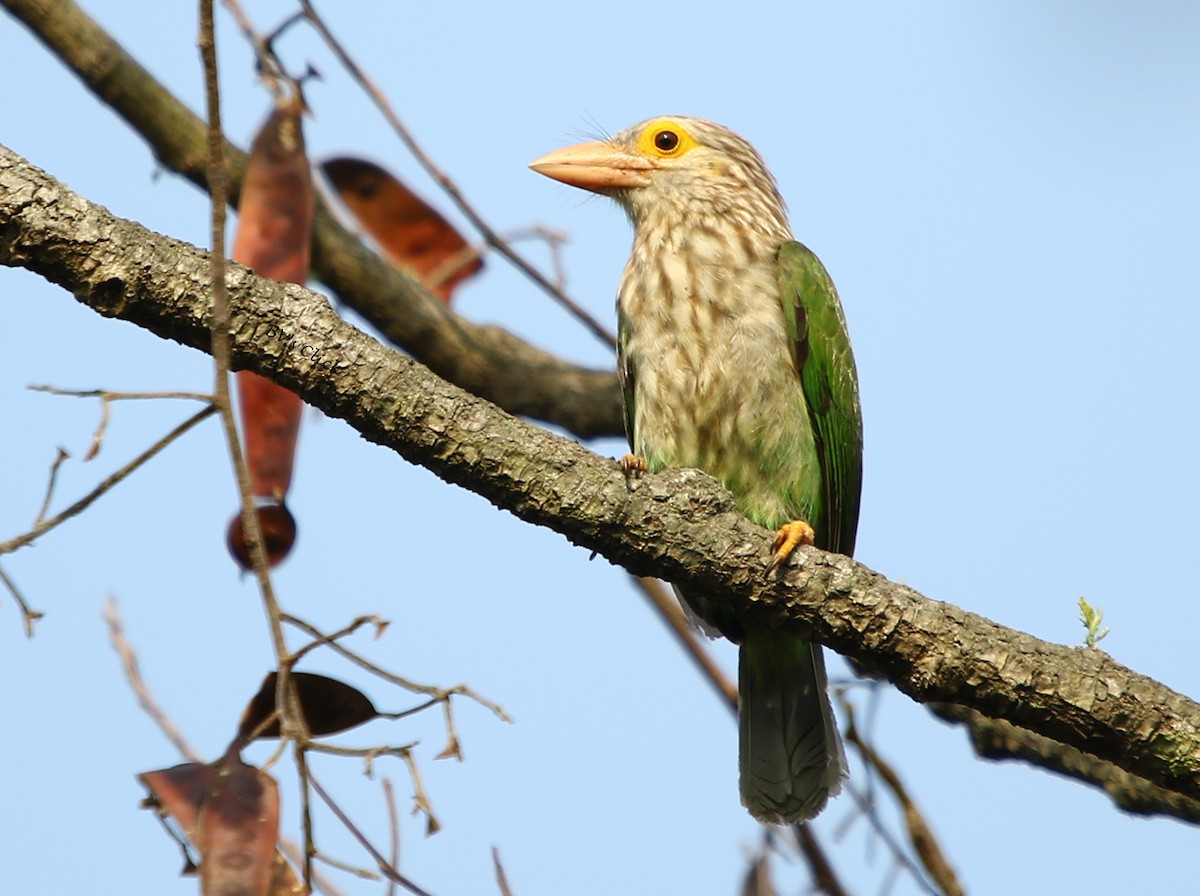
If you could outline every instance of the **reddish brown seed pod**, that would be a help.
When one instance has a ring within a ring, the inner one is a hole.
[[[264,504],[257,507],[256,511],[269,567],[273,567],[287,557],[296,540],[297,528],[294,518],[284,504]],[[230,522],[226,538],[228,549],[243,570],[250,571],[253,566],[244,530],[242,514],[238,513]]]
[[[314,200],[313,186],[302,131],[303,101],[297,88],[290,97],[280,97],[276,107],[253,141],[242,189],[232,257],[264,277],[303,285],[308,276]],[[252,371],[238,371],[236,379],[244,448],[253,494],[260,500],[259,519],[264,535],[269,563],[273,566],[286,557],[296,539],[296,522],[283,504],[292,480],[296,447],[304,403],[291,392]],[[229,549],[243,569],[251,568],[240,515],[232,521],[226,534]]]
[[[448,304],[456,287],[483,267],[482,260],[461,235],[441,214],[386,170],[368,161],[342,156],[323,163],[322,170],[336,191],[341,201],[393,265],[411,272],[427,289]]]

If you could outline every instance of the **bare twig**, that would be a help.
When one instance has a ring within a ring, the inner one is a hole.
[[[415,760],[409,751],[402,757],[407,765],[414,791],[413,797],[413,814],[423,813],[426,818],[426,835],[431,836],[439,831],[441,826],[434,813],[430,802],[426,794]]]
[[[853,708],[849,703],[842,701],[849,721],[846,732],[846,740],[857,748],[864,760],[879,776],[891,791],[901,807],[910,843],[930,876],[945,896],[962,896],[964,891],[937,840],[920,810],[915,804],[897,773],[860,734],[855,724]]]
[[[86,398],[99,398],[106,401],[175,399],[194,400],[210,404],[214,398],[211,394],[186,391],[125,392],[102,389],[82,390],[68,390],[44,384],[32,384],[26,387],[30,390],[60,396]]]
[[[306,749],[315,752],[342,757],[363,759],[368,773],[373,775],[373,768],[375,760],[384,757],[391,757],[407,759],[417,744],[415,741],[410,743],[396,746],[349,747],[312,741],[305,745]]]
[[[301,783],[301,806],[302,828],[304,849],[302,867],[304,880],[311,891],[313,878],[313,859],[317,852],[314,836],[312,813],[311,792],[309,780],[306,745],[296,740],[293,751],[298,773]]]
[[[460,741],[457,736],[453,715],[452,702],[448,699],[442,702],[446,732],[448,740],[442,751],[438,753],[435,759],[454,758],[461,762],[463,758]]]
[[[57,450],[55,459],[52,463],[49,475],[44,499],[34,522],[35,527],[39,526],[44,520],[52,499],[58,472],[63,462],[71,456],[60,445]]]
[[[303,877],[305,888],[312,890],[312,856],[315,850],[312,840],[311,811],[306,756],[309,734],[290,676],[292,662],[283,632],[282,613],[273,589],[264,541],[255,505],[251,481],[235,422],[229,384],[231,351],[229,306],[225,280],[225,224],[227,212],[228,178],[225,161],[212,0],[201,0],[199,48],[203,64],[208,128],[208,181],[211,197],[210,207],[212,251],[210,257],[212,354],[214,362],[214,404],[219,413],[234,471],[240,502],[243,528],[252,566],[266,614],[277,665],[276,697],[281,743],[293,738],[295,760],[300,771],[303,810],[304,850]]]
[[[254,573],[264,605],[278,666],[277,702],[281,715],[281,736],[285,739],[303,729],[302,715],[292,711],[289,683],[289,654],[283,632],[280,609],[270,577],[264,542],[254,502],[251,481],[237,431],[229,385],[230,367],[230,316],[225,277],[225,223],[227,211],[228,177],[225,163],[212,0],[201,0],[199,48],[203,64],[208,128],[208,181],[212,200],[210,204],[212,251],[210,255],[212,356],[214,360],[214,404],[219,412],[234,470],[241,504],[242,521]]]
[[[382,679],[412,692],[427,695],[440,703],[457,694],[471,700],[486,708],[503,721],[512,722],[511,718],[500,705],[482,696],[466,685],[461,684],[448,688],[420,684],[387,671],[333,640],[326,639],[323,643],[328,643],[329,647],[357,666]],[[300,629],[316,639],[326,638],[315,626],[289,613],[285,613],[281,616],[283,621]],[[370,620],[377,617],[360,617]]]
[[[293,841],[289,839],[281,839],[278,848],[290,861],[295,867],[303,864],[301,848]],[[326,877],[314,869],[313,881],[314,891],[319,891],[330,896],[341,896],[341,891]],[[378,879],[380,875],[375,875],[362,869],[350,869],[351,873],[361,876],[368,876],[372,879]],[[328,859],[324,856],[317,856],[321,861],[339,869],[344,868],[341,864]]]
[[[390,835],[390,853],[389,864],[393,867],[399,867],[400,855],[400,830],[394,790],[390,779],[384,776],[381,781],[387,810]],[[394,896],[396,885],[395,881],[389,879],[387,892],[389,896]]]
[[[384,95],[353,59],[332,33],[310,0],[300,0],[306,17],[352,77],[369,96],[416,160],[441,187],[462,213],[480,233],[486,242],[540,287],[601,341],[615,350],[616,342],[612,333],[520,255],[476,211],[449,177],[436,166],[397,115]]]
[[[873,830],[887,848],[892,858],[893,867],[898,871],[906,871],[921,890],[933,896],[941,896],[940,892],[927,878],[920,868],[904,850],[902,846],[878,818],[871,801],[859,789],[847,783],[843,789],[855,803],[860,815],[868,820]]]
[[[329,645],[338,640],[347,637],[366,625],[375,625],[377,636],[390,624],[377,615],[365,615],[357,617],[341,629],[328,634],[315,633],[312,641],[293,652],[290,658],[290,664],[294,666],[306,655],[319,647]],[[286,622],[292,621],[292,617],[285,613],[282,620]]]
[[[384,879],[383,874],[350,864],[334,858],[324,853],[317,852],[312,858],[330,867],[366,880],[377,881]],[[389,879],[389,885],[393,883]]]
[[[308,779],[313,789],[350,833],[368,853],[376,863],[381,873],[390,880],[403,887],[416,896],[432,896],[428,892],[405,877],[383,857],[340,807],[328,794],[313,776],[310,769]]]
[[[738,688],[724,673],[716,663],[700,638],[695,627],[687,620],[677,599],[659,580],[647,577],[631,576],[631,581],[639,589],[669,628],[676,640],[721,699],[736,714],[738,706]]]
[[[551,255],[551,261],[555,274],[555,286],[561,290],[565,290],[566,274],[561,252],[562,246],[567,240],[566,233],[541,226],[535,226],[505,232],[501,238],[510,244],[523,240],[536,239],[546,243]],[[466,266],[483,257],[489,247],[487,242],[471,245],[453,254],[428,273],[422,284],[431,291],[436,289]]]
[[[664,621],[696,667],[736,717],[738,710],[738,688],[724,673],[716,663],[702,641],[695,627],[687,620],[677,599],[659,580],[647,577],[631,576],[632,580]],[[837,896],[845,891],[815,834],[808,825],[798,825],[794,827],[800,853],[808,863],[815,885],[825,893]]]
[[[816,890],[829,896],[847,896],[847,892],[829,861],[823,848],[818,841],[811,825],[801,824],[792,826],[800,852],[805,858],[813,877],[813,886]]]
[[[508,883],[506,875],[500,860],[498,848],[493,847],[492,851],[492,855],[497,883],[501,896],[513,896],[512,891]]]
[[[10,577],[0,567],[0,580],[10,592],[21,611],[24,630],[27,638],[32,638],[34,624],[45,615],[40,611],[32,610]]]
[[[199,763],[203,761],[181,732],[155,700],[142,678],[135,653],[124,632],[115,597],[110,597],[105,606],[104,616],[109,629],[111,643],[121,662],[123,670],[140,706],[158,726],[166,738],[175,746],[179,753],[190,761]]]
[[[975,710],[957,704],[933,703],[928,706],[932,712],[946,721],[965,726],[977,755],[990,760],[1019,760],[1102,788],[1119,808],[1127,812],[1140,815],[1165,815],[1194,824],[1200,824],[1200,800],[1192,799],[1161,787],[1076,748],[1068,746],[1005,721],[991,718]]]
[[[172,442],[215,412],[215,405],[209,405],[176,427],[129,463],[115,471],[99,483],[93,490],[53,517],[43,520],[28,532],[0,543],[0,555],[12,552],[31,543],[55,527],[84,511],[98,498],[160,452]]]
[[[778,896],[778,891],[771,882],[770,873],[770,844],[768,836],[759,852],[750,859],[750,864],[739,891],[741,896]]]
[[[278,80],[286,76],[283,66],[271,44],[271,38],[264,38],[257,31],[237,0],[222,0],[223,5],[229,10],[243,36],[255,51],[260,76],[267,82],[268,89],[273,93],[278,93]],[[284,28],[302,14],[298,13],[279,27]]]
[[[101,400],[101,417],[93,436],[92,442],[84,457],[84,462],[88,462],[94,459],[99,454],[109,422],[111,409],[111,403],[106,397]]]
[[[29,385],[30,390],[63,396],[89,398],[99,398],[101,402],[101,417],[93,436],[92,442],[83,459],[85,463],[92,460],[99,454],[109,422],[112,402],[120,400],[171,399],[186,399],[212,402],[212,396],[200,393],[173,391],[151,392],[124,392],[105,390],[67,390],[47,385]],[[51,474],[51,481],[39,521],[49,505],[50,497],[57,468],[66,457],[60,457],[56,462]]]

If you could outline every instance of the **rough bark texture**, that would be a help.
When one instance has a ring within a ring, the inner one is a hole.
[[[1002,720],[990,719],[972,708],[932,702],[928,708],[945,721],[965,726],[977,755],[991,760],[1019,760],[1103,789],[1116,805],[1130,814],[1168,816],[1200,825],[1200,801],[1164,789],[1081,750],[1060,743]]]
[[[553,423],[584,438],[623,434],[619,388],[613,370],[589,370],[570,363],[526,343],[500,327],[475,325],[449,310],[411,278],[387,264],[341,225],[319,195],[314,228],[312,264],[319,279],[393,343],[412,354],[441,376],[513,413]],[[108,34],[69,0],[2,0],[4,6],[75,73],[92,92],[144,137],[161,165],[206,190],[206,125],[129,56]],[[229,142],[225,149],[232,197],[238,197],[247,155]]]
[[[737,513],[730,495],[704,474],[683,469],[648,477],[630,494],[614,462],[519,419],[435,376],[419,363],[381,344],[339,319],[322,296],[295,286],[264,280],[233,264],[229,273],[234,363],[276,380],[331,416],[343,418],[366,437],[480,495],[528,522],[546,526],[637,574],[659,576],[692,589],[724,594],[760,619],[818,641],[880,672],[913,699],[959,704],[1076,748],[1187,797],[1200,798],[1200,704],[1120,665],[1102,651],[1050,644],[896,584],[846,557],[804,549],[769,583],[763,576],[772,537]],[[169,339],[206,351],[209,271],[207,253],[110,215],[4,148],[0,148],[0,264],[27,268],[56,283],[102,314],[127,320]]]

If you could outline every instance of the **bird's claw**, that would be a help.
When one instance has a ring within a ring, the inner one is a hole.
[[[626,453],[618,460],[618,464],[625,479],[627,488],[631,492],[637,488],[638,482],[647,470],[646,462],[640,457],[632,453]]]
[[[815,541],[815,530],[805,521],[792,521],[781,526],[777,533],[772,547],[773,556],[767,567],[765,574],[769,576],[783,564],[791,555],[796,547],[800,544],[812,545]]]

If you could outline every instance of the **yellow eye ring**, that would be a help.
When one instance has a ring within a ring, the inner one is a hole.
[[[682,156],[699,145],[694,137],[678,122],[669,118],[661,118],[647,123],[637,139],[637,150],[646,157],[662,159],[674,159]]]

